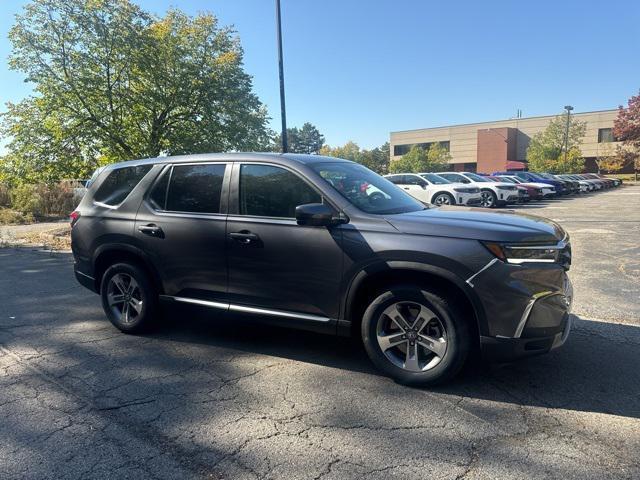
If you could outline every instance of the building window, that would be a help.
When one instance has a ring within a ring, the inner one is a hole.
[[[448,151],[450,151],[450,141],[441,141],[439,142],[431,142],[414,144],[410,144],[394,145],[394,156],[399,156],[404,155],[410,151],[414,146],[417,146],[424,149],[424,150],[428,150],[434,143],[438,143]]]
[[[405,144],[403,145],[394,145],[394,156],[399,156],[404,155],[409,152],[409,151],[413,145],[409,144]]]
[[[611,128],[600,128],[602,129],[598,129],[598,143],[606,143],[613,142],[617,141],[613,134],[613,129]]]

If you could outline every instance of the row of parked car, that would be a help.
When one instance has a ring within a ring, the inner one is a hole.
[[[619,186],[623,181],[592,173],[555,175],[548,173],[535,173],[523,171],[515,172],[495,172],[489,176],[468,172],[409,173],[385,175],[387,179],[405,190],[415,198],[421,201],[437,205],[461,205],[491,208],[536,200],[540,200],[574,194],[592,192]]]

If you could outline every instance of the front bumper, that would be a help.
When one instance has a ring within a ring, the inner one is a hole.
[[[456,193],[456,201],[458,205],[474,206],[481,205],[482,201],[482,198],[480,194],[466,193],[468,194],[462,193]]]
[[[482,356],[487,360],[496,362],[513,360],[515,359],[547,353],[552,350],[561,346],[566,342],[571,330],[573,317],[567,313],[562,322],[563,326],[562,330],[555,334],[547,336],[534,338],[517,338],[481,336],[480,340]]]
[[[506,359],[546,352],[563,344],[569,333],[571,325],[570,313],[573,296],[572,285],[562,265],[555,263],[543,263],[511,264],[495,259],[466,281],[476,291],[484,308],[487,320],[486,328],[481,331],[481,347],[484,356],[490,359]],[[570,252],[569,245],[566,252]]]
[[[497,200],[499,204],[519,203],[520,195],[516,192],[511,192],[507,193],[499,192],[497,196]]]

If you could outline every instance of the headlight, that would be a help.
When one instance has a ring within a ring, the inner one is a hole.
[[[517,264],[532,262],[553,263],[558,261],[560,251],[564,248],[564,244],[539,246],[537,245],[513,244],[504,244],[489,242],[483,242],[484,246],[494,255],[501,260],[508,263]]]

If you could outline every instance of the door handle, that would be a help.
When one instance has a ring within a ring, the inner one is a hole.
[[[407,190],[411,189],[408,187],[403,187],[403,189]]]
[[[144,234],[157,237],[162,237],[163,235],[163,231],[161,228],[154,224],[146,224],[148,225],[144,225],[138,226],[138,231]]]
[[[233,240],[241,244],[249,244],[258,240],[259,239],[258,235],[252,233],[248,231],[237,232],[229,233],[229,237]]]

